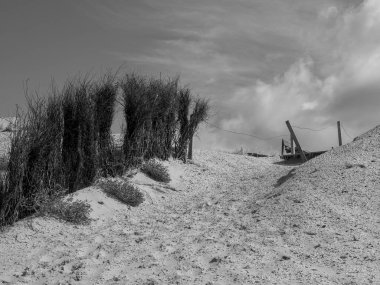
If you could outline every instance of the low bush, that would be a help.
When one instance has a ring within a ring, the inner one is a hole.
[[[56,218],[62,220],[75,224],[89,224],[90,222],[89,214],[91,210],[91,206],[87,202],[81,201],[74,201],[73,203],[71,199],[66,200],[60,199],[49,206],[44,213],[45,214]]]
[[[135,186],[126,180],[108,178],[110,179],[102,178],[96,182],[96,186],[100,188],[107,194],[115,198],[121,202],[131,206],[136,207],[144,201],[144,197],[140,190]]]
[[[167,168],[159,162],[155,160],[149,160],[149,161],[143,164],[140,170],[151,178],[159,182],[163,182],[167,183],[171,181],[169,173]]]
[[[58,186],[53,189],[42,189],[34,196],[33,203],[34,207],[34,211],[37,215],[44,216],[50,216],[60,220],[66,221],[75,224],[90,224],[89,212],[91,211],[91,206],[87,202],[79,201],[73,201],[72,197],[65,199],[64,197],[67,190]]]

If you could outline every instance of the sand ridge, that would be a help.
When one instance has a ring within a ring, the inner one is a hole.
[[[380,254],[379,177],[380,169],[379,127],[350,144],[333,150],[301,166],[281,165],[276,158],[257,158],[214,151],[195,151],[194,160],[186,164],[176,161],[165,162],[174,180],[168,185],[157,183],[140,173],[133,176],[132,181],[144,191],[145,202],[136,208],[126,206],[112,199],[94,187],[84,189],[75,193],[75,199],[87,200],[93,205],[92,222],[90,226],[76,226],[60,222],[50,218],[33,218],[21,221],[0,235],[0,282],[14,284],[380,284]]]

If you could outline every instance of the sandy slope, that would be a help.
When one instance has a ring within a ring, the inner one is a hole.
[[[46,218],[35,218],[20,222],[0,235],[0,281],[16,284],[371,284],[380,284],[380,252],[379,179],[380,157],[378,128],[352,144],[332,151],[299,167],[275,164],[275,158],[256,158],[219,152],[199,151],[195,153],[194,162],[186,165],[176,161],[167,162],[173,178],[170,188],[155,182],[140,173],[132,179],[142,190],[147,198],[138,208],[131,208],[108,197],[96,188],[87,188],[76,193],[77,199],[88,200],[93,208],[92,216],[94,220],[90,226],[74,226]]]

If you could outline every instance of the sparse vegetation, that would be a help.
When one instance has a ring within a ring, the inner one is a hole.
[[[362,164],[358,164],[346,163],[345,166],[346,169],[349,169],[354,167],[365,168],[366,168],[366,166]]]
[[[127,168],[136,165],[142,165],[144,161],[154,158],[167,159],[172,156],[186,161],[187,147],[199,124],[207,118],[208,102],[201,99],[195,99],[188,88],[179,88],[179,78],[165,80],[157,79],[148,79],[133,74],[124,76],[119,82],[114,75],[109,74],[97,81],[78,76],[68,80],[61,92],[53,86],[48,97],[30,96],[27,91],[28,104],[25,113],[18,112],[15,129],[12,134],[9,161],[5,168],[6,175],[1,175],[0,188],[0,226],[12,223],[19,219],[41,210],[45,206],[37,199],[42,192],[47,200],[56,195],[57,189],[64,189],[64,194],[70,193],[92,184],[96,177],[113,176],[122,175]],[[122,95],[122,102],[126,124],[122,149],[118,148],[111,139],[111,129],[119,90]],[[164,168],[151,162],[143,166],[150,176],[165,182],[171,180]],[[128,190],[120,197],[132,205],[141,204],[142,194],[126,183],[123,187]],[[60,205],[77,212],[77,203],[73,207],[64,204]]]
[[[98,180],[96,184],[101,189],[107,194],[115,198],[121,202],[134,207],[140,205],[144,201],[144,197],[140,190],[135,186],[126,180],[120,179],[110,178],[106,179],[104,178]]]
[[[91,220],[90,219],[89,214],[91,210],[91,206],[87,203],[82,201],[77,201],[58,199],[60,200],[55,201],[51,206],[47,207],[43,213],[43,214],[51,216],[60,220],[63,220],[75,224],[89,224]]]
[[[234,154],[239,155],[244,155],[246,153],[243,148],[242,146],[240,149],[236,149],[230,153]]]
[[[0,194],[0,225],[10,224],[39,210],[44,206],[35,199],[43,192],[47,198],[55,195],[56,188],[65,189],[66,194],[91,184],[95,176],[97,165],[97,159],[94,135],[94,105],[91,95],[92,90],[91,83],[86,79],[76,78],[67,82],[62,92],[52,87],[50,96],[46,99],[38,97],[38,95],[32,97],[27,94],[28,103],[26,113],[18,115],[16,130],[12,135],[9,162],[6,170],[7,174],[5,178],[6,182]]]
[[[142,165],[141,170],[143,172],[151,178],[159,182],[163,182],[167,183],[171,181],[169,173],[167,168],[159,162],[153,159],[146,162]]]

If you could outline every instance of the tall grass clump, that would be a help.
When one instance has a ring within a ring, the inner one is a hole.
[[[179,123],[179,130],[177,138],[175,145],[175,157],[184,161],[186,161],[187,157],[188,146],[193,137],[197,130],[201,122],[206,121],[208,116],[209,110],[209,104],[207,100],[199,98],[194,98],[191,94],[188,88],[180,90],[179,95],[178,119]]]
[[[98,143],[100,149],[106,149],[110,145],[111,139],[111,128],[115,112],[115,107],[117,95],[117,91],[118,85],[117,85],[115,76],[108,74],[102,78],[100,82],[95,83],[92,90],[94,103],[95,112],[94,117],[96,139]]]
[[[193,99],[193,109],[191,114],[190,117],[187,135],[188,133],[187,142],[189,143],[192,139],[198,129],[199,125],[203,122],[207,120],[209,113],[210,108],[208,100],[201,98],[195,98],[197,99]]]
[[[178,111],[177,109],[178,115],[179,129],[178,138],[176,142],[175,153],[175,157],[180,158],[178,159],[186,160],[186,155],[187,145],[189,137],[189,116],[190,108],[192,97],[189,89],[183,89],[179,91],[178,102]]]
[[[65,195],[92,184],[96,176],[119,176],[127,167],[139,165],[145,161],[154,158],[165,160],[171,157],[186,159],[186,153],[189,142],[201,122],[207,118],[208,101],[194,98],[189,89],[180,87],[178,78],[164,80],[144,77],[133,74],[124,76],[121,80],[117,80],[116,76],[108,74],[98,81],[77,76],[67,81],[62,90],[53,87],[48,97],[31,96],[27,95],[27,107],[24,113],[17,114],[16,129],[12,134],[9,158],[5,175],[0,174],[0,226],[10,224],[19,219],[44,209],[44,205],[58,195]],[[111,137],[111,131],[118,92],[122,94],[122,106],[126,124],[122,150],[116,146]],[[132,200],[140,201],[141,196],[133,196]],[[135,192],[131,190],[127,196]]]
[[[131,165],[135,165],[141,163],[143,159],[149,156],[148,152],[150,148],[152,133],[152,121],[154,112],[153,111],[156,95],[146,79],[142,77],[133,74],[131,75],[126,75],[125,79],[121,82],[121,87],[123,91],[124,115],[126,123],[123,148],[126,161]]]
[[[118,85],[115,76],[109,73],[103,77],[100,81],[94,84],[92,93],[94,104],[94,124],[95,132],[96,150],[98,158],[98,165],[101,175],[105,176],[109,175],[114,176],[117,174],[121,174],[117,166],[123,163],[121,159],[123,156],[118,154],[118,151],[113,142],[111,135],[111,128],[115,112],[115,106],[117,97]],[[118,167],[122,170],[123,168]]]
[[[110,130],[114,114],[113,110],[115,102],[116,90],[114,83],[111,79],[99,81],[95,84],[86,78],[77,77],[67,82],[61,92],[54,87],[47,98],[27,95],[27,110],[18,116],[16,131],[12,133],[10,152],[5,176],[1,178],[0,195],[0,225],[10,224],[17,220],[40,210],[43,206],[41,201],[50,201],[58,188],[63,194],[70,193],[92,184],[98,170],[102,165],[104,152],[108,151],[107,161],[111,160],[110,155],[117,155],[111,143]],[[110,169],[118,169],[115,164],[108,163]]]
[[[89,186],[92,182],[96,174],[96,150],[95,139],[94,116],[94,102],[91,96],[92,87],[90,81],[86,79],[77,78],[68,82],[64,88],[62,96],[63,103],[62,103],[64,123],[64,127],[62,147],[62,157],[65,174],[65,184],[71,193],[80,188]]]
[[[145,157],[146,159],[157,158],[165,160],[169,158],[172,154],[172,144],[176,131],[176,109],[178,106],[177,97],[179,77],[172,79],[165,80],[157,79],[150,79],[149,84],[149,88],[153,97],[151,100],[152,104],[151,109],[150,122],[148,121],[150,136],[150,143]]]
[[[188,88],[182,88],[178,86],[179,78],[163,80],[161,79],[149,79],[133,74],[125,76],[120,85],[123,92],[123,100],[124,114],[126,125],[123,148],[126,161],[131,165],[135,165],[152,158],[167,159],[171,156],[186,160],[186,152],[190,139],[197,129],[200,123],[207,118],[208,108],[208,102],[205,100],[195,99]]]
[[[2,190],[0,194],[0,225],[12,223],[18,219],[28,216],[36,210],[36,198],[40,189],[52,189],[58,183],[61,178],[59,149],[61,140],[62,121],[60,117],[59,98],[54,96],[50,97],[48,100],[37,97],[28,97],[28,110],[24,115],[19,114],[16,127],[16,131],[12,133],[9,160],[3,182]]]
[[[22,183],[23,193],[23,211],[20,212],[20,218],[28,215],[34,211],[34,202],[36,194],[42,189],[53,189],[56,185],[61,183],[61,169],[62,165],[61,161],[60,152],[63,131],[62,112],[60,106],[60,100],[58,96],[53,96],[47,99],[43,99],[36,97],[28,101],[28,111],[25,118],[24,125],[20,127],[24,129],[23,133],[26,140],[25,149],[25,166]],[[13,163],[11,154],[10,159]]]

